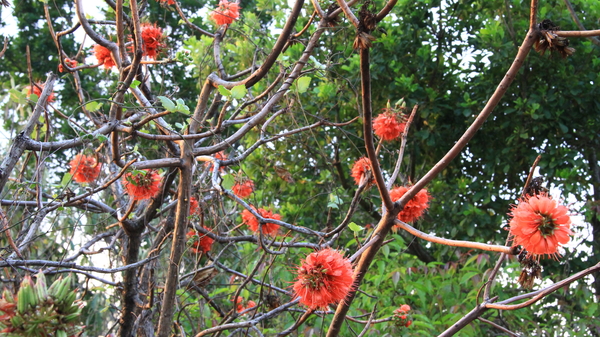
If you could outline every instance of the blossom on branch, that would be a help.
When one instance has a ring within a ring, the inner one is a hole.
[[[175,0],[156,0],[163,3],[167,3],[169,5],[173,5],[175,4]]]
[[[395,310],[392,319],[395,323],[398,326],[403,327],[401,326],[408,327],[412,324],[412,319],[411,321],[409,313],[411,309],[410,305],[404,304],[399,308]]]
[[[198,200],[194,197],[191,197],[190,200],[190,215],[200,215],[202,212],[202,210],[200,209]]]
[[[191,246],[190,251],[196,254],[200,254],[202,253],[209,252],[214,242],[214,240],[205,234],[199,233],[194,230],[190,230],[186,235],[189,241],[191,239]],[[203,228],[208,231],[212,230],[205,226]]]
[[[78,154],[69,162],[70,168],[70,173],[72,176],[74,181],[78,183],[88,183],[92,182],[97,179],[101,171],[102,165],[98,160],[97,156],[93,155]]]
[[[32,86],[27,86],[26,89],[26,94],[28,98],[29,98],[31,94],[35,94],[36,96],[40,97],[45,84],[40,82],[38,82]],[[47,103],[51,103],[55,100],[55,96],[53,92],[48,96],[47,101]]]
[[[215,159],[223,161],[228,159],[227,155],[222,151],[215,153],[214,156]],[[207,164],[210,168],[210,172],[213,172],[214,168],[214,165],[210,162],[206,162],[206,166]],[[219,171],[223,171],[224,169],[224,167],[220,167]]]
[[[351,171],[351,175],[354,179],[356,185],[360,185],[361,180],[362,180],[366,173],[371,171],[372,169],[370,160],[366,157],[362,157],[359,159],[354,163]],[[372,176],[371,179],[372,181]]]
[[[545,255],[558,256],[558,247],[569,242],[572,233],[570,229],[571,220],[569,216],[567,207],[558,204],[545,193],[526,197],[521,199],[518,204],[510,209],[510,233],[513,238],[513,245],[520,245],[532,255],[539,258],[540,255]]]
[[[164,45],[161,41],[165,39],[164,38],[162,29],[155,24],[143,23],[141,26],[141,35],[143,43],[143,55],[153,59],[156,59],[157,54]]]
[[[405,206],[403,210],[398,214],[397,218],[401,221],[406,223],[410,223],[416,220],[422,216],[429,206],[430,196],[426,189],[421,189]],[[390,191],[390,197],[394,202],[399,200],[409,189],[409,187],[402,186],[391,189]]]
[[[253,232],[258,233],[259,229],[259,222],[257,218],[248,210],[244,209],[242,212],[242,217],[243,221]],[[263,223],[262,226],[262,234],[268,235],[275,236],[278,231],[280,226],[276,224],[272,223]],[[261,208],[257,209],[251,206],[259,215],[265,218],[277,220],[281,220],[281,216],[278,214],[274,214],[270,211]]]
[[[64,62],[68,67],[73,68],[77,67],[78,63],[77,60],[74,60],[67,58],[64,61]],[[58,67],[59,72],[64,72],[64,68],[62,64],[59,64]]]
[[[161,177],[155,170],[145,169],[146,170],[126,173],[123,178],[123,184],[128,194],[135,200],[141,200],[151,198],[157,195],[160,189]]]
[[[398,112],[393,112],[392,109],[385,108],[383,113],[377,116],[373,121],[373,127],[374,133],[384,141],[389,141],[393,140],[397,138],[404,132],[406,125],[402,114]]]
[[[234,194],[240,198],[245,199],[249,197],[252,193],[254,190],[254,184],[252,180],[246,180],[242,182],[234,184],[231,189]]]
[[[311,309],[321,309],[326,310],[330,304],[338,303],[344,300],[349,292],[353,287],[354,278],[352,264],[348,258],[344,258],[342,253],[330,248],[314,252],[310,254],[302,261],[297,270],[297,280],[293,286],[296,296],[300,298],[300,303],[307,306]]]
[[[230,2],[227,0],[220,0],[218,8],[214,10],[209,14],[211,19],[218,25],[222,25],[229,24],[233,23],[239,16],[239,12],[240,8],[239,4],[234,2]]]
[[[103,64],[105,69],[109,69],[116,65],[115,61],[113,60],[111,51],[108,49],[100,45],[94,45],[94,53],[97,60],[98,60],[99,64]]]

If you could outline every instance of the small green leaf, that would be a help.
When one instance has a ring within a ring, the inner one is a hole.
[[[231,189],[231,188],[235,183],[235,178],[230,174],[228,174],[224,176],[221,184],[224,189]]]
[[[168,98],[164,96],[158,96],[157,98],[160,100],[163,106],[167,111],[174,112],[176,111],[176,106],[173,101]]]
[[[66,173],[65,173],[61,181],[61,185],[62,187],[66,187],[72,179],[72,175],[68,172]]]
[[[108,137],[102,134],[98,134],[97,136],[96,134],[96,140],[97,140],[102,143],[107,141],[108,139]]]
[[[137,80],[133,80],[130,86],[134,89],[138,87],[141,82]]]
[[[356,233],[360,232],[360,231],[364,230],[364,227],[361,226],[356,224],[355,222],[351,222],[348,226],[350,230],[351,230]]]
[[[29,98],[32,102],[37,103],[39,99],[38,95],[37,95],[33,93],[29,96]]]
[[[86,110],[91,111],[95,111],[99,110],[102,106],[102,103],[100,103],[96,101],[94,101],[87,103],[85,106]]]
[[[298,77],[296,85],[299,94],[306,92],[310,84],[311,80],[311,78],[307,76],[304,76],[299,78]]]
[[[224,87],[225,86],[219,85],[218,88],[219,93],[224,96],[228,97],[232,96],[232,92]]]
[[[185,103],[183,99],[177,99],[177,103],[176,110],[185,114],[190,114],[190,112],[189,108]]]
[[[236,99],[240,99],[244,97],[247,93],[247,89],[246,89],[245,85],[239,85],[232,88],[231,93],[232,98]]]

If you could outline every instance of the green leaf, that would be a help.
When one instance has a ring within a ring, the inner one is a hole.
[[[355,222],[351,222],[348,226],[350,230],[351,230],[356,233],[361,231],[364,230],[364,227],[361,226],[356,224]]]
[[[247,88],[244,86],[246,85],[239,85],[232,88],[231,93],[232,98],[236,99],[240,99],[244,97],[247,93]]]
[[[168,98],[164,96],[158,96],[157,98],[160,100],[163,106],[167,111],[173,112],[177,111],[176,106],[173,101]]]
[[[235,178],[230,174],[228,174],[222,177],[223,179],[221,185],[224,189],[231,189],[231,188],[235,183]]]
[[[72,175],[68,172],[64,174],[62,179],[61,181],[61,185],[62,187],[66,187],[70,182],[72,179]]]
[[[97,101],[93,101],[88,103],[85,105],[86,110],[91,111],[95,111],[99,110],[102,106],[103,104]]]
[[[141,82],[137,80],[133,80],[130,86],[134,89],[138,87]]]
[[[37,95],[33,93],[29,96],[29,98],[32,102],[37,103],[39,99],[38,95]]]
[[[389,257],[390,250],[389,245],[385,245],[381,247],[381,250],[386,259]]]
[[[464,284],[474,276],[480,273],[478,272],[469,272],[467,273],[461,277],[461,279],[460,284]]]
[[[227,97],[228,97],[232,96],[232,92],[224,87],[225,86],[219,85],[218,88],[219,93],[224,96]]]
[[[311,78],[307,76],[303,76],[303,77],[298,78],[296,84],[297,89],[300,94],[306,92],[310,84],[311,80]]]
[[[190,112],[189,108],[185,103],[183,99],[177,99],[177,103],[176,110],[185,114],[190,114]]]
[[[95,139],[102,143],[107,141],[108,139],[108,137],[102,134],[97,134],[95,138],[97,138]]]

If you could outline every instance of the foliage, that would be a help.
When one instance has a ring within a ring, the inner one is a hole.
[[[353,163],[367,154],[365,127],[365,94],[361,86],[361,53],[351,47],[357,31],[343,13],[337,19],[320,20],[314,5],[331,14],[338,6],[327,1],[306,2],[298,12],[293,2],[262,0],[240,2],[240,18],[223,26],[209,20],[209,13],[218,6],[217,1],[108,1],[99,4],[95,13],[86,4],[80,20],[77,5],[86,1],[25,1],[15,1],[10,11],[18,26],[2,28],[10,38],[0,72],[6,153],[0,170],[4,258],[0,263],[15,285],[37,267],[48,275],[68,270],[75,273],[85,307],[81,310],[83,335],[166,336],[179,330],[193,336],[214,327],[228,334],[273,336],[291,327],[299,334],[326,333],[336,310],[306,314],[292,290],[298,266],[310,253],[331,247],[352,256],[385,226],[382,195],[374,183],[357,187],[350,175]],[[541,289],[600,262],[600,178],[597,155],[600,102],[598,40],[570,37],[575,53],[564,59],[556,53],[530,53],[492,115],[463,151],[425,187],[430,196],[428,211],[412,224],[418,231],[439,237],[501,246],[507,244],[508,211],[520,197],[533,161],[542,155],[535,175],[543,177],[552,197],[567,204],[574,220],[574,243],[565,247],[561,260],[540,260],[544,274],[533,290]],[[418,182],[450,149],[479,114],[510,67],[529,26],[529,4],[518,1],[399,1],[370,34],[375,38],[369,52],[373,119],[403,97],[408,112],[418,104],[404,143],[398,139],[375,144],[384,180],[392,178],[401,147],[405,146],[395,186],[410,186]],[[359,334],[373,310],[375,322],[366,335],[432,336],[444,332],[482,302],[485,286],[499,256],[496,252],[430,243],[401,229],[388,235],[363,278],[339,335]],[[600,278],[585,277],[563,287],[530,306],[516,310],[487,310],[481,317],[512,331],[533,335],[600,336],[597,314]],[[527,292],[517,284],[521,268],[516,257],[509,256],[490,290],[501,301]],[[25,87],[43,79],[66,58],[77,60],[79,70],[62,73],[53,86],[57,101],[44,106],[44,97],[27,96]],[[135,42],[137,23],[157,24],[167,35],[154,61]],[[537,20],[550,19],[564,30],[578,30],[563,1],[541,1]],[[69,163],[81,153],[93,154],[102,164],[99,178],[77,184]],[[600,4],[574,0],[575,11],[585,27],[597,28]],[[152,192],[129,196],[127,177],[152,171]],[[109,71],[95,65],[94,43],[113,50],[118,66]],[[498,335],[500,330],[479,320],[461,329],[460,336]],[[411,327],[394,325],[393,313],[401,304],[411,305]],[[192,230],[215,241],[207,253],[185,235]],[[243,201],[232,190],[234,184],[253,183],[253,190]],[[383,0],[366,1],[363,8],[377,13],[385,4]],[[255,221],[251,229],[243,223],[242,211]],[[189,212],[191,196],[198,202],[199,212]],[[124,13],[122,34],[115,28]],[[287,22],[293,25],[288,35],[283,34]],[[362,3],[352,9],[358,17]]]

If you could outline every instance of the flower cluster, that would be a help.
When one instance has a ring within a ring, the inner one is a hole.
[[[38,99],[41,95],[42,91],[44,87],[44,84],[38,81],[35,85],[26,87],[26,94],[28,98],[31,94],[34,94],[38,96]],[[51,103],[55,100],[55,96],[53,92],[50,94],[47,99],[47,103]]]
[[[234,194],[240,198],[245,199],[249,197],[252,193],[254,190],[254,184],[252,180],[245,180],[245,181],[237,183],[234,184],[231,189]]]
[[[543,255],[559,256],[558,247],[569,242],[572,233],[570,229],[571,220],[567,213],[568,209],[564,205],[559,205],[545,193],[526,197],[520,200],[518,204],[512,207],[510,211],[510,233],[513,239],[513,244],[522,246],[527,252],[535,257]]]
[[[189,241],[191,239],[191,246],[190,251],[196,254],[200,254],[204,253],[209,252],[214,242],[210,237],[204,234],[199,233],[194,230],[190,230],[186,235]],[[212,230],[205,226],[203,228],[208,231]]]
[[[175,0],[156,0],[163,3],[167,3],[169,5],[173,5],[175,4]]]
[[[412,319],[411,321],[409,313],[411,309],[410,305],[404,304],[394,311],[393,320],[397,326],[404,327],[409,327],[412,323]]]
[[[257,218],[249,211],[245,209],[242,213],[242,220],[253,232],[258,233],[259,229],[259,222]],[[272,223],[266,223],[262,225],[262,233],[266,235],[275,236],[279,229],[279,225]],[[277,220],[281,220],[281,216],[278,214],[274,214],[270,211],[261,208],[257,209],[252,206],[253,209],[261,216],[265,218]]]
[[[397,218],[401,221],[406,223],[410,223],[416,220],[422,216],[429,206],[430,196],[426,189],[421,189],[405,206],[403,210],[398,214]],[[402,186],[391,189],[390,191],[390,197],[394,202],[400,199],[409,189],[409,187]]]
[[[100,45],[94,45],[94,52],[95,56],[99,63],[100,64],[104,65],[104,69],[109,69],[116,65],[115,61],[113,60],[111,51],[108,49]]]
[[[307,306],[312,309],[320,308],[326,310],[330,304],[337,303],[345,299],[350,290],[352,289],[354,280],[352,264],[349,259],[343,257],[342,253],[330,248],[314,252],[310,254],[302,261],[297,270],[297,280],[293,286],[296,296],[300,298],[300,303]]]
[[[351,175],[354,179],[356,185],[360,185],[360,183],[363,178],[366,174],[366,173],[371,171],[371,164],[370,160],[366,157],[361,157],[354,163],[352,168],[351,171]],[[371,176],[371,180],[372,182],[372,178]]]
[[[77,60],[74,60],[67,58],[64,61],[64,62],[69,68],[73,68],[77,67],[78,63]],[[64,72],[64,68],[62,64],[59,64],[58,69],[60,73]]]
[[[246,310],[255,308],[257,306],[255,302],[251,300],[247,301],[245,306],[241,303],[243,302],[243,298],[238,296],[236,302],[236,311],[239,313],[241,313],[245,311]]]
[[[373,120],[373,128],[375,135],[379,136],[382,140],[386,141],[390,141],[395,139],[399,137],[404,131],[406,126],[405,118],[401,112],[397,112],[392,109],[384,108],[383,110],[384,112],[378,116]]]
[[[98,160],[96,156],[82,154],[78,154],[69,162],[70,168],[70,173],[72,176],[74,181],[78,183],[89,183],[95,181],[99,175],[101,171],[102,165]]]
[[[139,200],[148,199],[154,197],[160,190],[161,177],[155,170],[145,169],[147,170],[129,172],[124,175],[123,184],[128,194],[135,200]]]
[[[57,279],[51,286],[47,288],[45,275],[41,272],[36,275],[37,280],[35,284],[30,276],[25,276],[16,295],[5,289],[0,300],[0,309],[3,313],[0,317],[0,336],[68,336],[72,337],[80,335],[84,327],[78,324],[83,304],[77,297],[78,292],[71,289],[71,277]]]
[[[144,55],[150,57],[148,58],[156,59],[157,54],[164,45],[162,42],[164,39],[162,28],[161,30],[156,24],[144,23],[141,26],[141,35],[143,43],[143,47]]]
[[[202,210],[200,209],[198,200],[194,197],[191,197],[190,200],[190,215],[200,215],[202,212]]]
[[[228,159],[227,155],[222,151],[215,153],[214,156],[215,159],[223,161]],[[210,166],[209,167],[210,172],[213,172],[214,168],[214,166],[211,162],[207,162],[206,165]],[[218,170],[223,171],[224,169],[224,167],[220,167],[220,169]]]
[[[209,14],[211,18],[217,25],[221,25],[230,24],[236,20],[239,16],[239,12],[240,8],[239,4],[234,2],[230,2],[227,0],[220,0],[218,8],[214,10]]]

